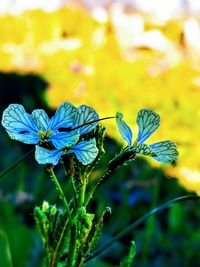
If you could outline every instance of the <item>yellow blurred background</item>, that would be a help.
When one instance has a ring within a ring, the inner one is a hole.
[[[35,73],[42,75],[47,81],[49,85],[46,95],[50,107],[57,107],[62,101],[69,101],[76,105],[87,104],[95,108],[102,117],[115,115],[118,110],[123,113],[127,122],[133,128],[135,138],[138,130],[135,122],[138,110],[145,107],[151,108],[161,115],[161,125],[149,142],[171,139],[177,143],[180,155],[176,167],[164,166],[170,176],[178,176],[181,183],[189,189],[200,193],[200,125],[200,21],[199,17],[186,14],[173,17],[164,20],[134,9],[126,8],[120,4],[107,8],[97,8],[92,11],[79,6],[63,7],[50,12],[39,9],[26,11],[15,14],[0,14],[0,71],[4,72]],[[107,133],[121,141],[113,119],[104,123],[107,128]],[[155,161],[150,161],[155,165]]]

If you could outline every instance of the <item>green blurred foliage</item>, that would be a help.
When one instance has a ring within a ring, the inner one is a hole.
[[[6,262],[12,266],[19,266],[23,267],[26,266],[31,250],[32,244],[32,235],[27,226],[20,223],[17,219],[10,204],[2,202],[1,200],[0,205],[0,210],[1,218],[3,218],[0,222],[0,231],[4,233],[7,238],[7,245],[6,247],[9,252],[11,256],[11,262]],[[1,265],[3,262],[3,257],[1,257]],[[6,250],[4,246],[1,250],[1,251]],[[4,265],[4,267],[9,267],[9,265]]]
[[[1,231],[0,234],[0,259],[1,257],[0,267],[6,267],[4,266],[11,267],[12,267],[12,263],[11,256],[10,248],[9,246],[8,239],[5,233]]]

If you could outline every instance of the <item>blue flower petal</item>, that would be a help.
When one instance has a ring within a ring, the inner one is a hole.
[[[11,132],[7,131],[8,134],[10,138],[24,143],[27,144],[37,144],[40,139],[39,135],[35,134],[37,133],[25,132],[26,133]]]
[[[39,141],[39,136],[37,134],[38,130],[39,130],[34,120],[31,115],[27,113],[22,105],[16,104],[12,104],[8,106],[3,113],[2,120],[2,124],[6,129],[8,133],[11,138],[28,144],[35,144]]]
[[[84,141],[77,143],[79,144],[74,145],[72,149],[69,150],[69,153],[75,153],[76,156],[79,162],[80,161],[83,165],[87,165],[89,164],[97,157],[98,153],[98,149],[96,146],[96,140],[94,139],[92,139],[88,141]]]
[[[157,142],[150,145],[148,146],[158,155],[154,157],[152,157],[156,160],[160,162],[166,163],[170,163],[176,160],[177,160],[178,154],[177,147],[175,143],[170,141],[160,141],[162,142]]]
[[[36,146],[35,155],[36,161],[40,164],[50,164],[57,165],[61,156],[65,154],[66,153],[61,150],[56,149],[54,150],[49,150],[39,146]]]
[[[75,113],[76,112],[76,108],[71,104],[67,102],[64,102],[64,103],[60,105],[56,111],[55,115],[51,118],[47,129],[56,130],[60,128],[68,128],[73,126]]]
[[[33,111],[32,114],[31,114],[38,127],[39,130],[45,132],[48,130],[48,125],[50,120],[48,116],[44,110],[42,109],[37,109]]]
[[[119,112],[117,112],[116,116],[116,120],[118,127],[118,129],[123,139],[127,142],[128,146],[131,146],[132,142],[132,132],[130,128],[125,122],[123,119],[123,114]]]
[[[58,149],[71,146],[78,142],[80,136],[78,132],[73,131],[71,132],[59,132],[54,135],[51,137],[50,137],[48,141],[52,141],[53,145]]]
[[[159,127],[160,123],[160,117],[158,114],[151,110],[147,109],[143,109],[138,112],[137,121],[138,126],[139,130],[138,135],[136,140],[138,143],[142,143],[150,137],[156,130]]]
[[[90,132],[97,126],[99,117],[96,111],[92,108],[86,105],[81,105],[78,109],[77,107],[75,118],[75,123],[73,127],[74,128],[75,128],[82,125],[86,124],[88,124],[84,126],[79,128],[78,130],[79,130],[80,135],[85,134]]]

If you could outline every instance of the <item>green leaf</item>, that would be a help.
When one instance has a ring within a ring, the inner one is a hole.
[[[129,253],[125,258],[120,264],[120,267],[131,267],[133,266],[133,262],[136,252],[136,246],[134,242],[135,241],[131,241],[131,245],[130,248]]]
[[[13,266],[17,266],[24,267],[27,265],[28,259],[30,256],[31,251],[32,247],[32,240],[33,238],[31,233],[27,227],[27,226],[19,222],[16,217],[11,206],[7,203],[1,202],[0,205],[0,212],[1,216],[0,221],[0,231],[4,233],[5,234],[8,241]],[[2,263],[2,259],[0,256],[0,263]],[[7,267],[7,265],[3,265],[2,267]],[[1,241],[4,242],[6,241]]]
[[[10,248],[7,236],[6,235],[4,232],[0,231],[0,260],[1,258],[0,263],[0,267],[11,267],[13,266],[12,263]]]

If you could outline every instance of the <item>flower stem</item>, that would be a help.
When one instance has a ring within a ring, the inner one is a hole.
[[[72,226],[71,231],[70,243],[69,252],[68,265],[66,266],[72,267],[76,266],[77,254],[77,244],[78,246],[77,239],[77,231],[76,227]],[[84,173],[80,175],[80,181],[81,185],[78,198],[78,208],[80,208],[84,206],[85,199],[85,195],[87,183],[87,177],[85,173]],[[76,193],[76,190],[75,191]]]
[[[69,251],[68,265],[66,266],[73,267],[75,266],[74,262],[75,264],[76,248],[77,241],[76,238],[76,231],[75,227],[72,227],[71,232],[70,246]]]
[[[72,187],[74,197],[74,201],[75,211],[78,205],[78,199],[76,187],[74,181],[74,177],[73,176],[69,176],[69,177]]]
[[[26,158],[33,153],[34,149],[32,149],[23,156],[12,165],[8,168],[3,170],[3,171],[0,172],[0,178],[1,178],[12,170],[17,166]]]
[[[58,190],[63,201],[65,205],[66,210],[68,215],[70,225],[72,225],[72,221],[71,214],[70,210],[69,205],[66,198],[64,193],[56,176],[54,172],[52,166],[51,168],[50,166],[49,171],[54,182]]]
[[[85,196],[87,181],[87,179],[84,173],[81,179],[81,186],[79,196],[79,207],[85,206]]]
[[[68,227],[69,227],[68,222],[68,220],[66,220],[66,221],[63,228],[58,242],[55,250],[54,251],[51,264],[51,267],[55,267],[56,265],[57,258],[60,247],[62,242],[65,237],[65,234],[68,230],[67,226]]]
[[[84,182],[81,188],[79,200],[79,205],[80,207],[84,205],[85,198],[86,184],[85,182]]]

